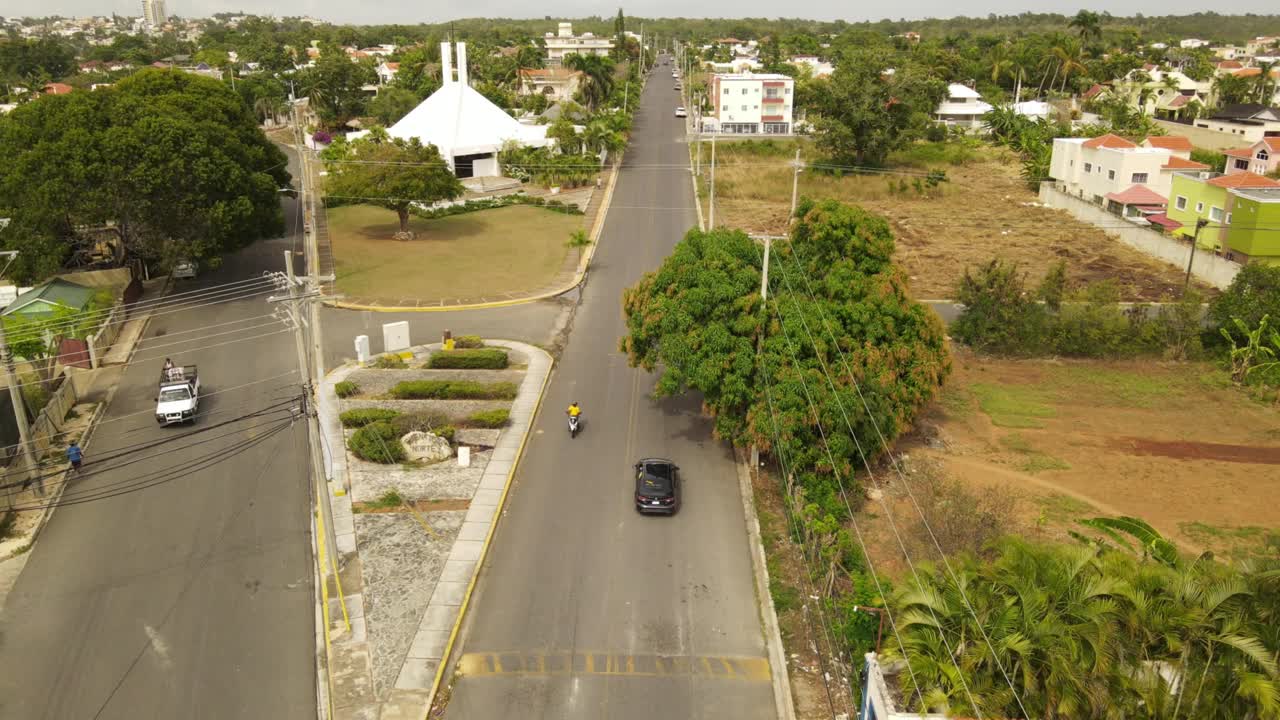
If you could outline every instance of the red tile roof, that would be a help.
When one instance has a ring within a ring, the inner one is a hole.
[[[1160,206],[1167,205],[1167,199],[1143,185],[1134,185],[1121,193],[1110,193],[1106,195],[1106,199],[1125,205]]]
[[[1110,148],[1133,148],[1137,147],[1135,144],[1120,136],[1108,133],[1094,138],[1083,143],[1083,147],[1094,149],[1103,147]]]
[[[1145,142],[1152,147],[1181,151],[1189,151],[1193,150],[1193,146],[1190,140],[1183,136],[1151,136],[1146,138]]]
[[[1280,137],[1265,137],[1262,141],[1271,152],[1280,152]]]
[[[1255,188],[1280,187],[1280,182],[1271,179],[1251,172],[1241,172],[1210,179],[1207,184],[1225,188]]]
[[[1191,96],[1179,95],[1170,101],[1166,107],[1169,108],[1177,108],[1185,106],[1191,99]]]
[[[1152,224],[1158,225],[1170,230],[1175,230],[1182,227],[1182,223],[1171,219],[1165,214],[1148,215],[1146,219]]]
[[[1095,84],[1091,87],[1082,95],[1085,100],[1092,99],[1096,97],[1106,89],[1100,84]]]
[[[1237,77],[1255,77],[1261,75],[1261,69],[1256,67],[1251,67],[1234,71],[1232,74]],[[1280,78],[1280,68],[1276,68],[1271,71],[1271,76]]]
[[[1253,155],[1252,150],[1249,146],[1244,148],[1237,148],[1224,150],[1223,154],[1228,156],[1246,159],[1251,159]]]
[[[1219,69],[1238,69],[1243,68],[1243,64],[1236,60],[1225,60],[1216,64]]]
[[[1206,170],[1211,167],[1206,164],[1185,159],[1178,156],[1171,156],[1166,164],[1162,165],[1162,169],[1187,170]]]
[[[71,86],[61,83],[47,83],[43,89],[43,93],[47,95],[55,95],[68,94],[74,90]]]

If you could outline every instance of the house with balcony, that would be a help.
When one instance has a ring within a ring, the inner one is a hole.
[[[543,40],[547,53],[547,66],[552,67],[561,67],[565,57],[572,54],[609,56],[615,46],[614,39],[607,37],[597,37],[588,32],[580,36],[574,35],[571,22],[560,22],[556,33],[546,33]]]
[[[1056,188],[1060,191],[1100,206],[1116,214],[1136,220],[1163,212],[1175,175],[1180,172],[1208,170],[1208,165],[1189,160],[1190,148],[1167,138],[1147,138],[1141,146],[1112,133],[1094,138],[1058,138],[1054,140],[1050,166],[1050,175]]]
[[[1234,219],[1231,191],[1276,188],[1280,188],[1280,182],[1249,172],[1242,172],[1229,175],[1217,172],[1199,171],[1186,171],[1174,173],[1167,214],[1169,219],[1181,225],[1173,230],[1174,234],[1188,238],[1194,237],[1198,221],[1203,220],[1207,223],[1200,231],[1198,245],[1208,250],[1220,250],[1228,245],[1229,231]]]
[[[1171,118],[1179,118],[1193,101],[1203,107],[1209,106],[1213,88],[1212,81],[1197,81],[1177,70],[1163,70],[1148,64],[1141,69],[1133,70],[1115,84],[1113,91],[1125,99],[1134,109],[1149,115]]]
[[[1225,174],[1233,174],[1243,172],[1250,172],[1261,175],[1267,175],[1280,171],[1280,137],[1266,137],[1247,147],[1225,150],[1226,160]]]
[[[976,90],[961,84],[953,83],[948,86],[948,96],[937,108],[934,115],[935,120],[949,127],[959,127],[974,131],[983,129],[983,116],[992,109],[991,105],[982,101],[981,96]]]
[[[793,116],[794,106],[794,79],[783,74],[744,74],[713,74],[709,91],[713,111],[702,118],[702,131],[732,134],[792,134],[794,130]]]

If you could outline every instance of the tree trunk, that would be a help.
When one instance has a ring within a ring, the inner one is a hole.
[[[409,209],[408,205],[397,206],[396,211],[398,216],[400,229],[400,235],[404,237],[408,237],[409,229]]]

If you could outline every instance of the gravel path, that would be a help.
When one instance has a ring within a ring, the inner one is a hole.
[[[465,515],[460,511],[422,513],[422,516],[435,533],[429,533],[412,514],[404,513],[355,514],[354,518],[360,549],[364,586],[365,614],[372,659],[375,692],[380,699],[385,699],[393,687]]]
[[[340,404],[340,412],[356,408],[385,408],[398,410],[404,413],[421,412],[432,410],[442,412],[451,419],[462,420],[479,411],[510,408],[513,401],[505,400],[342,400]]]
[[[392,488],[409,500],[457,498],[470,499],[481,481],[484,469],[492,454],[491,450],[472,454],[471,466],[464,468],[458,467],[456,457],[419,468],[408,468],[403,465],[384,465],[364,461],[349,455],[349,474],[352,483],[351,496],[354,502],[369,502],[377,499]]]

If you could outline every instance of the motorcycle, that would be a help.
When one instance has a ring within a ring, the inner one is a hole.
[[[578,433],[580,421],[580,416],[569,415],[568,420],[568,425],[571,438],[575,438],[577,433]]]

